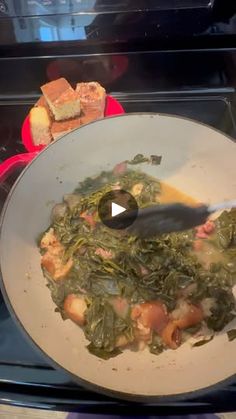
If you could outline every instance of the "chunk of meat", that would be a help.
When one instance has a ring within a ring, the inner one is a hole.
[[[209,237],[208,236],[214,232],[215,228],[215,223],[213,221],[209,220],[204,224],[202,225],[197,227],[196,230],[196,237],[201,239],[205,239]]]
[[[87,307],[87,305],[83,297],[77,296],[74,294],[69,294],[66,298],[64,302],[64,310],[69,318],[73,321],[81,326],[85,325],[85,314]]]
[[[94,218],[94,214],[90,214],[86,212],[84,212],[80,214],[81,219],[82,217],[93,229],[96,225],[96,222]]]
[[[113,255],[112,251],[103,249],[104,248],[97,248],[95,252],[95,254],[100,256],[104,259],[112,259],[114,255]]]
[[[50,230],[44,234],[40,244],[40,247],[46,251],[41,259],[41,265],[45,268],[55,281],[62,279],[67,275],[72,267],[73,263],[71,257],[67,262],[63,263],[63,258],[65,250],[63,245],[60,242],[56,236],[53,228],[50,228]]]
[[[166,346],[172,349],[176,349],[180,346],[181,342],[181,331],[180,329],[177,325],[175,321],[169,321],[166,327],[162,330],[161,335],[161,337]]]
[[[152,302],[144,303],[134,306],[131,313],[131,318],[137,322],[137,326],[140,327],[149,328],[159,333],[164,329],[168,322],[168,316],[167,311],[165,305],[158,301],[154,301]]]
[[[63,279],[69,272],[72,267],[73,263],[72,259],[69,259],[66,263],[62,264],[62,259],[63,255],[58,254],[57,256],[49,251],[47,251],[42,257],[41,262],[42,266],[46,269],[55,281]]]
[[[40,243],[40,247],[43,249],[48,248],[50,246],[58,246],[58,240],[56,236],[55,237],[54,229],[52,228],[50,228],[43,236]]]
[[[208,234],[204,231],[203,226],[200,226],[196,228],[196,237],[200,239],[204,239],[208,238]]]
[[[203,226],[203,230],[204,230],[206,234],[210,234],[214,232],[215,228],[215,224],[212,220],[208,220]]]
[[[197,306],[192,304],[184,303],[184,307],[182,312],[182,314],[180,309],[179,316],[174,316],[174,312],[171,317],[175,317],[174,321],[176,325],[177,326],[181,329],[186,329],[186,328],[194,326],[200,323],[204,318],[203,309],[199,306]]]
[[[114,167],[113,172],[114,175],[117,176],[125,174],[127,170],[127,164],[126,162],[123,162],[119,163]]]
[[[169,348],[173,349],[177,349],[181,344],[181,340],[182,330],[187,328],[199,324],[203,320],[204,316],[203,311],[201,307],[190,304],[184,302],[172,313],[171,318],[166,327],[162,330],[161,335],[162,340]]]

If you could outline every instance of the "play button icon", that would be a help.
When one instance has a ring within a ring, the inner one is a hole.
[[[138,207],[137,203],[135,199],[129,192],[122,190],[114,190],[106,193],[101,199],[98,206],[98,213],[100,218],[104,225],[110,228],[115,229],[125,229],[132,225],[136,218],[138,214]]]
[[[124,212],[125,210],[126,212],[126,208],[123,207],[118,204],[117,204],[114,202],[112,202],[111,205],[111,216],[113,217],[118,215]]]

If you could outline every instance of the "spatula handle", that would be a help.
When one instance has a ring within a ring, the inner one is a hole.
[[[229,209],[236,208],[236,200],[231,200],[233,201],[227,201],[222,203],[210,205],[208,208],[209,213],[212,213],[226,209]]]

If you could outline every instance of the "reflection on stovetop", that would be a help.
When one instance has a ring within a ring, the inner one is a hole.
[[[3,300],[2,300],[0,304],[0,365],[3,363],[10,364],[12,363],[20,365],[21,362],[31,364],[29,363],[46,365],[45,359],[31,347],[27,341],[22,335],[22,333],[17,327],[13,321],[9,312]]]
[[[14,101],[13,103],[9,101],[2,101],[0,104],[0,161],[2,161],[14,154],[17,154],[25,151],[21,141],[21,125],[30,107],[30,103],[22,103]]]
[[[127,405],[101,395],[86,390],[71,382],[69,376],[63,371],[54,369],[43,355],[31,345],[30,341],[20,331],[11,317],[2,297],[0,297],[0,402],[5,402],[37,407],[54,408],[68,410],[75,408],[81,411],[98,413],[102,412],[113,413],[115,408],[117,413],[127,414]],[[155,112],[179,115],[197,120],[210,125],[234,137],[236,137],[233,90],[228,90],[213,92],[208,91],[199,93],[193,91],[161,93],[153,92],[130,94],[119,93],[112,95],[117,97],[127,112]],[[16,101],[0,102],[0,162],[15,154],[25,152],[24,148],[21,142],[21,125],[29,110],[36,98],[28,99],[23,99]],[[236,390],[234,386],[223,389],[220,394],[215,392],[191,400],[187,403],[180,402],[173,404],[164,403],[158,404],[158,413],[171,413],[174,405],[175,414],[197,412],[232,410],[236,408],[232,402]],[[0,211],[3,206],[11,187],[22,169],[18,169],[0,187]],[[156,413],[155,403],[138,407],[138,414]],[[132,413],[137,413],[134,407]]]

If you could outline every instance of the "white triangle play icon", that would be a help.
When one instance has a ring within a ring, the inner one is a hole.
[[[116,216],[126,211],[126,208],[123,207],[113,202],[111,204],[111,213],[112,217]]]

